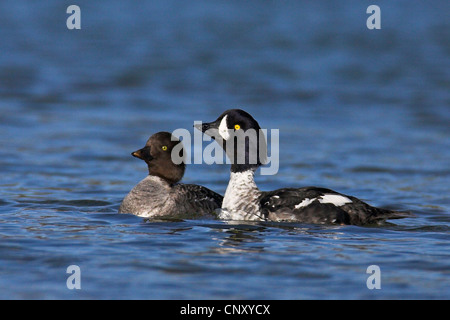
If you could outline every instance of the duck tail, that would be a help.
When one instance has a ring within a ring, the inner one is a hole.
[[[382,209],[382,213],[379,217],[383,219],[382,220],[394,219],[398,219],[409,218],[414,217],[414,214],[409,211],[398,211],[386,209]]]

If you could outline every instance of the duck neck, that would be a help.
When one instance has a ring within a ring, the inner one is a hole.
[[[223,217],[233,220],[262,220],[260,217],[260,209],[259,198],[261,194],[254,180],[255,169],[249,169],[249,170],[238,172],[231,171],[229,183],[224,196],[222,207],[227,216]]]

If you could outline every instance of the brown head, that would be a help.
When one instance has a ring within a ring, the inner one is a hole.
[[[131,153],[133,156],[143,160],[147,163],[150,176],[151,175],[157,176],[165,180],[170,184],[173,184],[181,180],[184,174],[185,168],[183,147],[182,142],[168,132],[158,132],[149,138],[144,148],[138,150]]]

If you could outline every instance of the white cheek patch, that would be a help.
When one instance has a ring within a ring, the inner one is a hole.
[[[229,130],[227,126],[227,115],[225,115],[221,121],[220,125],[219,126],[219,133],[221,137],[225,140],[228,140],[230,136]]]
[[[335,205],[336,206],[342,206],[348,203],[352,203],[352,201],[348,198],[344,196],[331,194],[326,194],[320,197],[323,199],[319,199],[319,202],[322,203],[331,203]]]

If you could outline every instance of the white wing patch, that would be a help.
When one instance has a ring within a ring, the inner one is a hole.
[[[312,199],[307,198],[305,199],[297,205],[295,205],[295,209],[299,209],[299,208],[308,206],[309,205],[318,198],[314,198]]]
[[[319,197],[313,198],[312,199],[306,198],[302,200],[299,204],[295,205],[295,209],[297,209],[308,206],[309,205],[316,200],[317,200],[321,203],[330,203],[336,206],[342,206],[348,203],[352,203],[352,201],[348,198],[344,196],[332,194],[326,194]]]
[[[342,206],[348,203],[352,203],[352,201],[348,198],[344,196],[332,194],[326,194],[320,197],[323,199],[319,199],[319,202],[322,203],[331,203],[335,205],[336,206]]]
[[[219,126],[219,133],[224,140],[225,140],[229,139],[230,135],[229,130],[228,132],[227,120],[227,116],[229,115],[225,115],[222,119]]]

